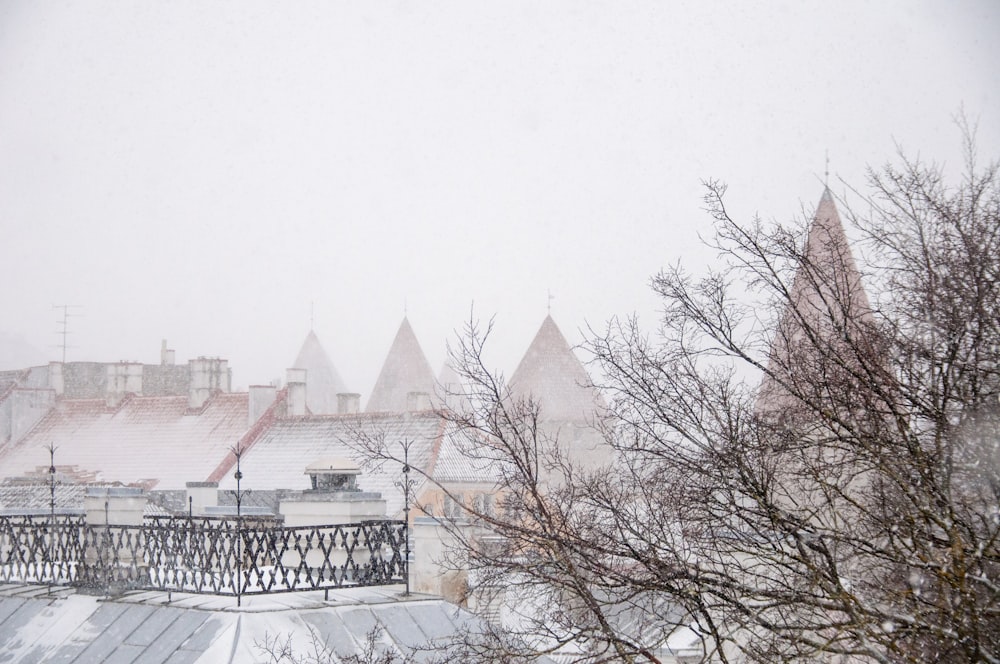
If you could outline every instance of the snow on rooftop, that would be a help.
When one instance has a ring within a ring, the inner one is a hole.
[[[309,479],[303,475],[306,467],[318,458],[339,457],[351,460],[362,469],[357,488],[367,492],[380,492],[387,503],[389,516],[402,512],[403,498],[399,484],[402,480],[402,465],[393,463],[371,464],[359,450],[359,441],[363,438],[383,440],[390,449],[397,445],[396,453],[402,454],[402,441],[410,441],[409,462],[417,468],[428,468],[434,461],[446,424],[434,411],[409,413],[390,413],[319,416],[279,419],[270,426],[243,455],[240,465],[242,474],[241,487],[252,490],[309,489]],[[219,479],[219,489],[226,490],[236,489],[233,473],[228,472]]]
[[[109,409],[102,399],[64,399],[18,443],[0,452],[0,477],[14,477],[24,475],[49,464],[49,444],[55,445],[57,466],[75,466],[82,472],[94,472],[98,481],[129,483],[150,479],[155,489],[183,489],[187,481],[197,481],[206,479],[223,456],[240,438],[248,428],[248,395],[244,393],[217,393],[197,412],[189,410],[187,397],[129,397],[116,409]]]
[[[232,597],[137,592],[112,600],[73,593],[72,589],[31,586],[6,586],[0,589],[0,661],[20,663],[47,661],[84,662],[257,662],[269,659],[260,646],[273,639],[288,640],[301,657],[312,653],[311,633],[315,633],[321,643],[328,643],[340,657],[362,655],[367,635],[375,627],[381,628],[379,647],[398,656],[413,655],[416,661],[428,661],[434,653],[427,647],[441,642],[474,619],[470,614],[442,600],[424,595],[403,596],[401,587],[346,589],[331,592],[327,602],[322,592],[298,593],[245,597],[239,609]]]

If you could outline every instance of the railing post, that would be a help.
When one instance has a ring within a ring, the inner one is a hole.
[[[410,591],[409,566],[410,558],[409,517],[412,486],[410,475],[411,469],[408,462],[408,451],[413,441],[406,440],[401,443],[404,453],[404,461],[402,470],[404,478],[402,487],[404,496],[404,521],[403,530],[405,550],[405,556],[403,560],[403,574],[405,585],[404,595],[409,597]]]
[[[55,489],[56,469],[54,463],[54,455],[56,447],[51,442],[49,446],[50,456],[49,478],[50,498],[50,509],[48,535],[49,538],[47,550],[47,563],[49,567],[53,584],[56,580],[55,569],[55,562],[53,549],[56,525],[55,522]]]
[[[242,452],[238,442],[236,448],[233,449],[236,460],[236,470],[234,474],[234,478],[236,482],[236,492],[235,496],[236,500],[236,566],[235,578],[236,586],[235,591],[237,602],[237,607],[241,607],[241,598],[243,587],[242,556],[242,505],[243,493],[241,489],[241,482],[243,475],[240,467]]]

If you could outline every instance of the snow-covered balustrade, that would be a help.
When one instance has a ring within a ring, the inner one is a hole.
[[[40,584],[68,584],[107,594],[136,589],[242,596],[254,594],[366,586],[405,584],[407,569],[405,557],[406,525],[403,521],[371,520],[348,524],[286,527],[273,518],[149,517],[141,525],[89,524],[81,517],[49,516],[0,516],[0,581]]]

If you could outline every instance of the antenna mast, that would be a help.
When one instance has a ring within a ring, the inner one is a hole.
[[[61,304],[63,305],[53,305],[52,309],[62,309],[62,319],[56,321],[60,328],[54,333],[61,337],[61,344],[54,346],[61,349],[61,359],[62,363],[66,363],[66,352],[68,347],[67,342],[69,333],[68,320],[71,317],[78,317],[83,314],[70,313],[70,309],[82,308],[81,305]]]

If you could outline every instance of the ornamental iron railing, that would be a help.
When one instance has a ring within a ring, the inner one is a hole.
[[[73,586],[107,594],[136,589],[240,596],[257,594],[406,583],[407,571],[405,552],[407,537],[405,521],[373,520],[350,524],[286,527],[273,520],[248,517],[241,519],[201,517],[148,517],[142,525],[91,525],[81,516],[0,516],[0,582]]]

